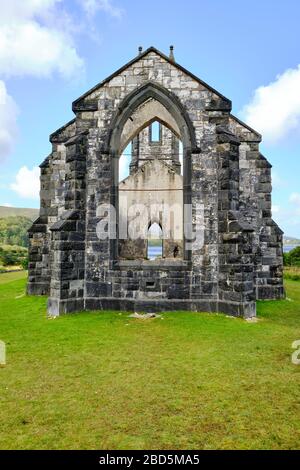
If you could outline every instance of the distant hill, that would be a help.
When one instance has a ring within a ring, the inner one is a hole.
[[[0,206],[0,218],[15,217],[25,217],[33,221],[34,220],[38,217],[39,213],[39,209],[29,208],[18,208],[12,207]]]
[[[283,240],[284,245],[293,245],[297,246],[300,245],[300,239],[299,239],[292,237],[285,236],[284,235]]]

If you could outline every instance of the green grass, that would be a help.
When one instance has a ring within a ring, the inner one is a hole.
[[[166,313],[162,319],[144,320],[130,319],[126,313],[112,312],[81,313],[50,320],[45,316],[46,298],[24,296],[25,279],[14,280],[17,273],[0,276],[0,339],[7,344],[7,366],[0,369],[0,449],[8,449],[191,449],[300,449],[300,366],[291,364],[292,342],[300,338],[300,282],[286,281],[289,301],[258,303],[259,323],[252,323],[219,315],[184,313]],[[12,282],[1,282],[4,276]]]

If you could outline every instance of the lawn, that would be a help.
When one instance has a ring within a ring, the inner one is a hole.
[[[165,313],[161,319],[141,320],[129,318],[128,313],[112,312],[79,313],[51,320],[45,316],[46,298],[24,296],[25,281],[24,274],[13,273],[0,275],[0,339],[7,343],[7,366],[0,369],[0,449],[232,449],[300,449],[300,366],[291,364],[292,342],[300,338],[300,282],[286,280],[288,300],[258,304],[259,323],[252,323],[215,314]]]

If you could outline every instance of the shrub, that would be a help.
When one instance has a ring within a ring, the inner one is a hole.
[[[283,253],[283,262],[284,266],[290,266],[290,258],[289,253]]]
[[[16,245],[28,247],[28,230],[32,224],[32,222],[29,218],[22,216],[19,217],[15,216],[10,217],[0,217],[0,244]]]
[[[15,246],[3,245],[1,246],[0,247],[0,264],[4,266],[22,266],[23,261],[26,260],[27,256],[27,249],[19,246]]]
[[[22,266],[24,270],[28,270],[28,256],[21,261],[21,266]]]
[[[300,268],[300,246],[298,246],[292,250],[288,253],[288,258],[289,266],[299,266]]]

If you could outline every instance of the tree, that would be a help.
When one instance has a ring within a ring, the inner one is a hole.
[[[23,216],[19,217],[12,217],[0,218],[0,244],[15,245],[23,246],[24,247],[28,247],[28,236],[27,232],[31,225],[32,225],[32,221],[28,218]]]
[[[28,256],[22,260],[21,264],[24,270],[28,270]]]
[[[295,248],[288,253],[288,261],[290,266],[300,266],[300,246],[299,246]]]

